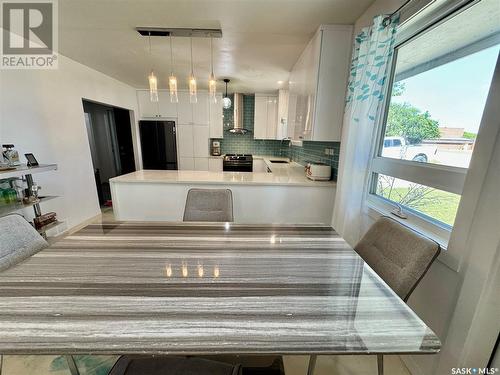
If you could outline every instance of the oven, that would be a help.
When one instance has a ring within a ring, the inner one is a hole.
[[[252,155],[246,154],[225,154],[223,161],[223,171],[234,172],[253,172],[253,159]]]

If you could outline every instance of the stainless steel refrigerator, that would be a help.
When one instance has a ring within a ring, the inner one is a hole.
[[[142,152],[143,165],[143,169],[170,170],[177,170],[176,129],[174,121],[166,121],[144,120],[139,122],[139,126]]]

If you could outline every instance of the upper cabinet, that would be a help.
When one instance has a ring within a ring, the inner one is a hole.
[[[158,94],[159,98],[158,102],[151,102],[149,90],[138,90],[137,95],[139,110],[140,118],[146,119],[149,118],[157,118],[161,117],[166,118],[177,118],[177,103],[171,103],[168,91],[161,91],[160,89]]]
[[[289,86],[287,130],[288,137],[295,140],[332,141],[340,141],[351,51],[353,27],[344,25],[322,25],[308,44],[294,66],[290,75]]]
[[[209,121],[208,92],[197,92],[197,103],[191,103],[188,91],[178,91],[178,124],[185,124],[208,125]]]
[[[277,139],[278,108],[278,97],[274,95],[260,94],[255,94],[254,121],[254,139]]]
[[[210,112],[209,121],[209,132],[210,138],[223,138],[223,111],[222,94],[217,94],[216,97],[217,98],[216,102],[210,101],[209,108],[209,114]]]
[[[177,118],[178,124],[191,125],[204,125],[208,126],[211,119],[209,107],[209,97],[207,92],[199,91],[197,95],[197,103],[190,103],[189,93],[186,91],[178,91],[178,103],[171,103],[168,90],[159,90],[158,95],[159,99],[158,102],[151,102],[150,97],[149,90],[137,90],[137,95],[140,118],[146,119],[151,118],[169,118],[167,119]],[[222,126],[222,114],[220,123]],[[222,95],[219,95],[221,100]]]
[[[288,116],[289,91],[284,89],[280,89],[278,97],[278,116],[276,134],[276,139],[282,140],[287,138],[288,136],[287,132]]]

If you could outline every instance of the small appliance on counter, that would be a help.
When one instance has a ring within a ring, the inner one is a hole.
[[[211,155],[214,156],[220,156],[221,154],[220,141],[212,141],[211,146]]]
[[[2,146],[3,148],[2,153],[4,161],[9,167],[13,167],[18,166],[22,163],[20,163],[19,155],[18,151],[15,150],[13,144],[3,144]]]
[[[319,181],[326,181],[330,180],[331,176],[331,166],[328,165],[323,163],[308,163],[306,167],[305,168],[306,177],[312,180]]]

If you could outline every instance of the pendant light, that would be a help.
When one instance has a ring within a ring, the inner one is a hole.
[[[190,103],[197,103],[197,86],[196,79],[194,75],[193,62],[193,52],[192,39],[192,35],[190,38],[191,59],[191,73],[188,80],[189,86]]]
[[[213,39],[211,36],[210,40],[211,60],[211,72],[209,76],[208,84],[209,92],[210,99],[212,103],[217,103],[216,90],[217,83],[216,80],[213,70]]]
[[[225,95],[223,99],[223,108],[225,109],[229,109],[231,106],[231,100],[228,96],[227,91],[227,86],[230,81],[231,80],[227,79],[228,78],[224,79],[225,85]]]
[[[158,83],[156,75],[154,73],[153,69],[151,69],[151,73],[148,77],[150,94],[150,98],[151,102],[158,102],[158,90],[157,83]],[[149,48],[150,57],[152,58],[151,43],[151,37],[150,39],[151,34],[149,32],[148,36]]]
[[[172,37],[173,36],[169,35],[170,43],[170,54],[171,70],[168,81],[169,85],[170,99],[171,103],[177,103],[178,101],[177,84],[177,79],[173,72],[173,46]]]

